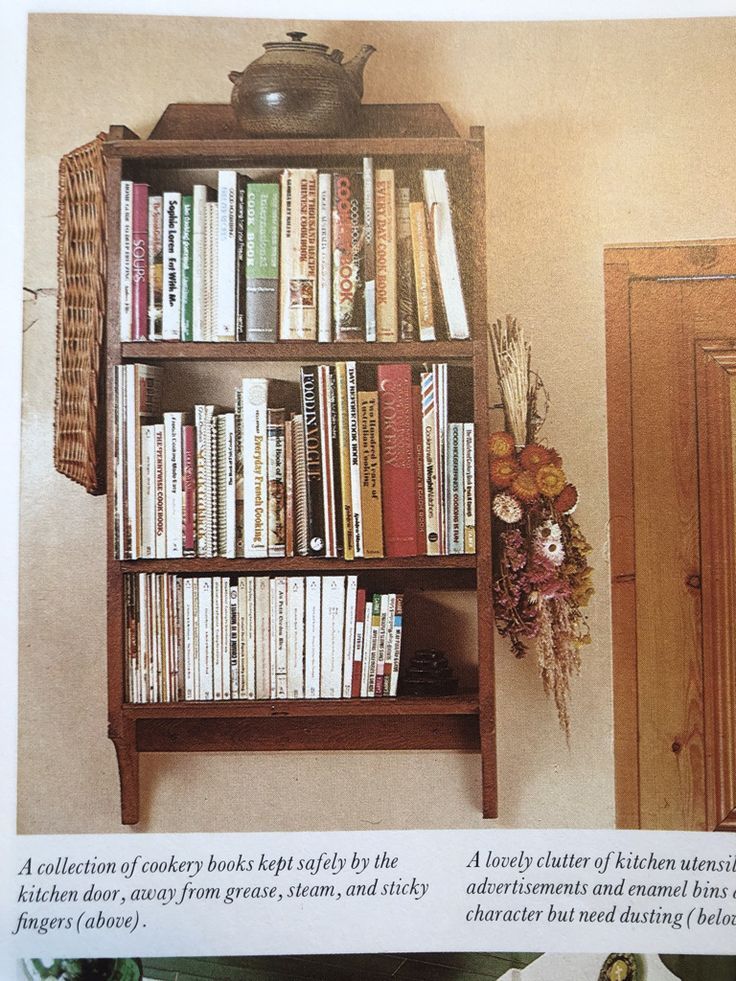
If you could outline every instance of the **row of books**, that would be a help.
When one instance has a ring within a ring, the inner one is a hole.
[[[397,695],[401,649],[403,595],[370,593],[357,584],[357,576],[197,577],[145,573],[125,576],[126,698],[134,704],[198,700],[357,698],[389,697]]]
[[[417,372],[408,364],[364,365],[352,361],[301,367],[299,384],[245,377],[235,393],[235,411],[223,411],[212,405],[195,405],[193,413],[161,412],[161,368],[142,364],[120,365],[116,369],[114,398],[115,454],[114,554],[119,559],[275,557],[304,556],[348,559],[473,553],[475,549],[475,459],[474,424],[467,421],[473,389],[468,367],[439,363]]]
[[[152,194],[149,184],[123,180],[120,189],[120,334],[122,340],[245,341],[307,340],[332,341],[390,341],[436,340],[441,330],[451,339],[468,339],[469,328],[461,281],[446,171],[426,169],[398,183],[394,169],[374,169],[372,157],[365,157],[361,169],[326,172],[302,168],[273,172],[270,180],[252,180],[236,170],[219,170],[216,190],[204,184],[194,184],[189,194],[171,190]]]

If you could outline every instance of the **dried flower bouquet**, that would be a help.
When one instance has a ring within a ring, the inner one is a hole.
[[[530,348],[514,318],[507,317],[505,322],[498,321],[490,327],[490,338],[505,417],[505,430],[492,433],[489,442],[493,521],[494,573],[494,603],[497,629],[509,639],[516,657],[524,657],[530,645],[535,648],[545,692],[554,697],[560,724],[568,737],[570,732],[569,695],[571,677],[580,670],[580,647],[591,640],[583,610],[593,593],[587,556],[591,549],[573,516],[579,498],[575,486],[567,481],[559,453],[536,440],[548,408],[548,396],[539,376],[532,372]]]

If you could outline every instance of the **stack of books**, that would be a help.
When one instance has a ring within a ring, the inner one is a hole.
[[[447,174],[442,168],[398,175],[393,169],[374,169],[373,158],[365,157],[361,169],[324,172],[305,168],[270,172],[270,180],[252,180],[236,170],[218,171],[217,188],[195,183],[188,194],[174,191],[153,192],[148,184],[122,180],[120,207],[120,336],[123,341],[156,340],[207,341],[432,341],[442,336],[463,341],[470,336],[453,225]]]
[[[117,366],[114,391],[115,497],[115,557],[122,559],[307,556],[344,559],[463,554],[475,552],[474,435],[471,368],[459,365],[429,364],[418,370],[407,364],[366,365],[349,362],[301,366],[299,385],[246,377],[235,392],[235,410],[197,404],[191,412],[161,412],[161,368],[137,364]]]
[[[403,597],[394,593],[371,595],[357,583],[357,576],[195,577],[147,573],[125,576],[126,696],[131,704],[198,700],[360,698],[389,697],[397,695],[401,648]]]

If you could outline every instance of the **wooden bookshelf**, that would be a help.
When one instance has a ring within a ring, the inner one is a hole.
[[[356,137],[316,140],[246,140],[234,134],[226,106],[169,106],[148,140],[141,140],[123,126],[112,127],[105,148],[108,187],[107,390],[111,394],[117,364],[142,361],[170,366],[190,362],[212,363],[214,373],[222,362],[300,363],[351,360],[370,362],[459,362],[472,366],[476,459],[476,554],[354,560],[295,558],[253,560],[243,559],[115,560],[113,552],[113,494],[108,494],[107,629],[109,735],[117,751],[123,824],[136,824],[140,815],[138,764],[140,752],[451,749],[479,754],[482,771],[482,812],[485,817],[497,816],[490,518],[490,498],[487,457],[487,387],[484,129],[473,126],[468,139],[458,135],[439,106],[366,106]],[[143,180],[167,170],[302,166],[330,167],[360,161],[363,156],[374,156],[377,166],[446,168],[450,184],[472,340],[385,344],[286,342],[267,344],[243,343],[125,342],[119,339],[119,184],[122,179]],[[125,699],[123,575],[142,572],[223,575],[360,573],[361,581],[376,589],[458,589],[474,591],[476,599],[478,659],[477,689],[448,697],[414,698],[224,701],[129,704]],[[108,396],[107,430],[108,488],[114,480],[113,400]]]

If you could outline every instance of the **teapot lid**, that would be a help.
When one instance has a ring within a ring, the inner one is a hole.
[[[298,49],[311,51],[315,53],[325,53],[328,49],[328,45],[312,42],[304,42],[303,39],[307,36],[305,32],[295,31],[291,31],[286,34],[291,40],[287,42],[281,41],[266,42],[262,46],[268,50],[278,49],[285,50],[296,50]]]

